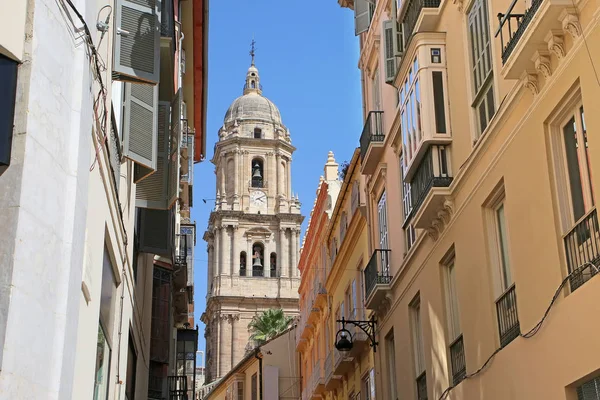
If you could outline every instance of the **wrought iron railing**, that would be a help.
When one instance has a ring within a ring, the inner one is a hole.
[[[565,250],[567,261],[567,265],[569,273],[573,273],[570,278],[570,286],[572,292],[580,287],[592,277],[598,273],[598,267],[600,264],[600,233],[596,208],[583,217],[564,237]],[[588,262],[588,265],[578,270],[578,268],[582,266]]]
[[[392,277],[390,274],[390,260],[391,250],[387,249],[376,249],[371,258],[364,271],[365,283],[365,298],[368,298],[377,284],[390,284]]]
[[[161,24],[160,29],[162,37],[170,37],[174,39],[174,33],[175,35],[174,26],[174,15],[173,0],[162,0],[161,5]]]
[[[464,352],[464,348],[463,337],[461,333],[450,345],[450,353],[452,372],[453,381],[453,385],[457,385],[459,383],[465,378],[466,374],[466,361]]]
[[[383,127],[383,111],[370,111],[368,115],[365,123],[363,129],[360,139],[361,157],[361,161],[365,156],[369,146],[371,142],[383,142],[385,138],[385,135]]]
[[[507,345],[520,335],[520,324],[518,315],[515,285],[513,284],[496,302],[497,315],[501,348]]]
[[[188,400],[188,377],[185,375],[179,375],[175,376],[169,376],[168,378],[169,396],[169,400]]]
[[[416,23],[423,8],[437,8],[441,5],[441,0],[410,0],[406,7],[404,14],[401,20],[404,27],[404,32],[405,48],[406,48],[413,34]]]
[[[420,400],[426,400],[428,399],[427,390],[427,386],[426,373],[425,371],[416,379],[417,393],[417,399]]]
[[[438,150],[438,146],[431,146],[426,152],[423,159],[420,162],[410,183],[411,198],[412,206],[412,211],[416,213],[419,208],[432,187],[448,187],[454,178],[447,176],[448,167],[447,162],[448,162],[447,158],[438,157],[439,163],[437,175],[434,171],[433,158],[433,151]],[[446,170],[445,174],[441,173]]]
[[[499,26],[495,34],[495,38],[500,35],[502,51],[502,59],[503,65],[507,61],[522,36],[542,3],[542,0],[532,0],[530,8],[523,13],[514,13],[513,11],[518,2],[517,0],[513,0],[506,13],[500,13],[497,15],[499,23]],[[505,44],[504,31],[508,30],[508,38]]]

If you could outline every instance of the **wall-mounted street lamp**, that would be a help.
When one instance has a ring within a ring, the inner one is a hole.
[[[366,333],[370,341],[370,345],[375,353],[378,343],[375,338],[375,333],[376,321],[373,315],[370,320],[366,321],[358,320],[357,321],[351,320],[346,320],[343,316],[342,319],[336,321],[342,324],[342,328],[337,332],[335,346],[338,351],[343,352],[349,352],[353,347],[352,335],[345,327],[346,324],[350,324],[358,327]]]

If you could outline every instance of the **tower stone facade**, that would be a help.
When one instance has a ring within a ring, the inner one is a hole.
[[[292,194],[291,173],[292,154],[295,150],[291,143],[289,131],[283,124],[278,108],[262,94],[259,73],[253,62],[247,72],[243,95],[235,100],[226,113],[212,161],[216,168],[216,202],[204,236],[208,252],[207,307],[202,319],[205,324],[206,350],[206,383],[222,377],[236,365],[253,346],[249,341],[248,325],[255,315],[269,308],[282,308],[287,315],[297,315],[300,275],[297,268],[300,245],[300,228],[304,217],[300,213],[300,200]]]

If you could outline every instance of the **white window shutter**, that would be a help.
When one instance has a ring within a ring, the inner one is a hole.
[[[115,0],[115,30],[114,53],[113,79],[131,82],[143,82],[156,85],[159,81],[160,51],[160,9],[160,2],[156,0]]]
[[[368,0],[354,0],[355,25],[355,35],[365,32],[369,29],[371,18]]]
[[[158,86],[152,86],[141,84],[135,84],[129,83],[125,85],[125,94],[123,116],[123,155],[135,162],[153,170],[157,169],[157,117],[158,95]]]
[[[180,150],[182,131],[181,126],[182,128],[182,93],[180,89],[176,94],[171,106],[171,135],[169,155],[169,170],[167,200],[168,207],[172,206],[179,196],[180,170]]]
[[[396,61],[394,51],[394,31],[393,27],[395,22],[391,20],[386,20],[383,25],[384,33],[384,37],[385,67],[385,79],[386,83],[390,83],[394,81],[396,73]]]
[[[169,208],[167,202],[168,157],[169,143],[169,124],[170,104],[167,102],[159,102],[157,116],[158,134],[157,159],[157,165],[156,172],[146,177],[137,183],[136,190],[136,206],[140,208],[163,209]]]

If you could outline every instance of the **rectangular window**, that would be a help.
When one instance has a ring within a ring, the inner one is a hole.
[[[508,251],[508,242],[506,224],[504,207],[504,203],[502,203],[495,209],[496,218],[497,238],[497,242],[500,258],[501,277],[502,291],[504,291],[509,288],[512,283],[512,279]]]
[[[447,315],[448,334],[449,340],[450,361],[454,386],[464,379],[466,372],[466,368],[463,342],[459,314],[459,310],[456,281],[455,262],[454,255],[443,265]]]
[[[10,165],[13,133],[13,125],[15,109],[17,84],[18,66],[17,62],[0,54],[0,147],[0,175]]]
[[[416,241],[417,236],[416,235],[416,231],[413,225],[409,223],[404,229],[406,244],[406,251],[408,252],[412,247]]]
[[[126,388],[125,396],[127,400],[135,400],[136,371],[137,367],[137,356],[135,348],[133,341],[133,337],[130,332],[129,337],[128,355],[127,362]]]
[[[375,400],[375,384],[374,377],[375,379],[374,369],[371,369],[367,375],[363,378],[362,385],[362,391],[365,395],[363,396],[365,400]]]
[[[402,152],[404,156],[405,167],[411,162],[417,150],[421,143],[422,135],[421,108],[420,93],[419,70],[418,60],[415,58],[403,85],[400,90],[400,105],[401,129],[403,144]]]
[[[390,333],[386,336],[385,341],[385,351],[387,359],[388,371],[389,393],[389,399],[397,399],[396,379],[395,348],[394,334],[392,329]]]
[[[258,400],[258,378],[256,373],[252,375],[251,382],[251,400]]]
[[[381,111],[381,105],[380,84],[379,80],[380,78],[379,73],[379,69],[376,69],[372,80],[372,110],[370,111]]]
[[[417,377],[425,372],[425,363],[424,348],[422,330],[422,326],[420,308],[420,300],[418,296],[410,305],[412,328],[413,349],[414,355],[414,364],[415,372]]]
[[[469,40],[472,69],[472,78],[474,90],[474,100],[472,105],[476,112],[478,123],[479,135],[483,133],[495,112],[495,108],[493,86],[493,72],[490,43],[488,12],[487,0],[475,0],[469,12],[468,17]]]
[[[237,400],[244,400],[244,382],[242,381],[238,381],[237,384]]]
[[[600,377],[597,377],[584,383],[576,389],[577,395],[577,400],[600,400]]]
[[[387,210],[387,206],[386,195],[385,190],[378,201],[378,215],[379,237],[379,249],[389,249],[388,244],[388,231]]]
[[[362,315],[360,315],[359,309],[363,307],[359,306],[357,295],[357,284],[355,279],[352,280],[351,289],[351,296],[352,306],[355,318],[358,319],[362,319]]]
[[[108,387],[110,362],[111,350],[107,340],[105,332],[100,323],[98,329],[95,373],[94,386],[94,393],[93,400],[106,400],[108,397]]]
[[[434,105],[435,116],[436,130],[437,133],[446,133],[446,124],[445,107],[444,90],[443,79],[443,75],[441,71],[433,71],[432,74],[433,89]]]

